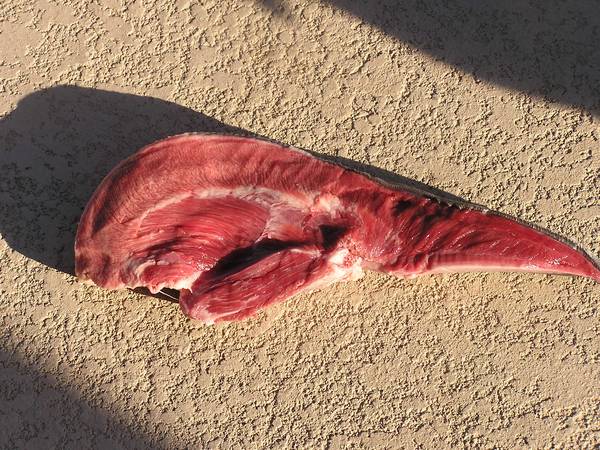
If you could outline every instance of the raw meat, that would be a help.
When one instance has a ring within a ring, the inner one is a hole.
[[[600,263],[575,245],[545,231],[475,205],[457,202],[435,191],[422,189],[405,180],[390,182],[345,163],[339,164],[305,151],[260,139],[208,134],[189,134],[172,137],[148,146],[121,163],[102,182],[88,204],[80,222],[75,245],[76,275],[108,289],[146,287],[155,293],[164,288],[179,289],[181,309],[189,316],[207,323],[245,318],[259,309],[304,290],[313,289],[338,281],[359,278],[364,268],[409,277],[428,273],[501,270],[572,274],[600,280]]]

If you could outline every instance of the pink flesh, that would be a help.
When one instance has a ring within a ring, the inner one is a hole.
[[[149,145],[115,168],[100,185],[87,206],[79,225],[75,247],[77,275],[109,289],[145,286],[155,293],[165,287],[181,290],[180,303],[185,314],[208,323],[244,318],[272,302],[284,300],[295,293],[341,280],[358,278],[364,268],[405,276],[442,272],[503,270],[557,273],[585,276],[600,281],[600,270],[592,258],[553,236],[497,214],[445,204],[435,198],[384,185],[364,175],[315,157],[306,152],[251,138],[200,134],[177,136]]]

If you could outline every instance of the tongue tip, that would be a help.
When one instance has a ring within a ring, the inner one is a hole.
[[[584,251],[584,256],[586,256],[590,266],[590,270],[588,274],[586,274],[587,277],[592,279],[600,284],[600,260],[593,255],[589,251]]]
[[[595,258],[587,252],[583,252],[579,252],[585,257],[585,262],[576,270],[572,270],[573,268],[568,272],[576,276],[588,278],[600,283],[600,265],[597,259]]]
[[[578,277],[580,277],[592,280],[598,283],[600,283],[600,271],[594,270],[592,271],[573,271],[563,272],[563,274]]]
[[[588,276],[590,278],[598,283],[600,283],[600,270],[596,270],[595,272]]]

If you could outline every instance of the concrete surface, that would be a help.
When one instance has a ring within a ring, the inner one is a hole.
[[[115,163],[144,144],[167,135],[190,130],[249,130],[287,143],[373,164],[547,227],[600,254],[600,177],[598,68],[597,24],[587,2],[544,2],[546,9],[527,3],[516,13],[505,5],[489,10],[465,0],[452,5],[433,2],[368,2],[218,1],[202,3],[170,0],[48,1],[4,0],[0,2],[0,299],[0,448],[591,448],[600,443],[600,286],[588,280],[525,274],[466,274],[429,277],[407,281],[371,273],[362,280],[303,295],[243,323],[205,327],[186,319],[174,304],[128,292],[110,292],[78,283],[71,275],[73,233],[83,207],[94,187]]]

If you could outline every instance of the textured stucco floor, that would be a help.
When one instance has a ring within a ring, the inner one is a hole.
[[[109,292],[79,283],[71,276],[73,235],[80,212],[97,183],[117,161],[154,139],[189,130],[247,130],[294,145],[373,164],[539,224],[564,235],[600,255],[600,168],[599,85],[598,20],[588,2],[560,1],[560,16],[553,15],[553,0],[538,8],[525,1],[513,12],[509,2],[435,2],[366,2],[220,1],[208,2],[160,0],[60,1],[0,0],[0,449],[17,448],[591,448],[600,443],[600,286],[588,280],[525,274],[461,274],[402,280],[371,273],[361,280],[295,298],[243,323],[207,327],[188,321],[174,304],[128,292]]]

